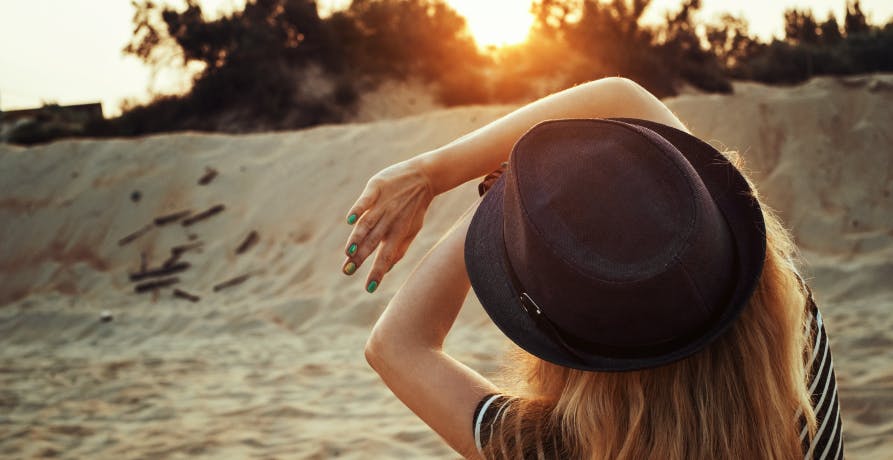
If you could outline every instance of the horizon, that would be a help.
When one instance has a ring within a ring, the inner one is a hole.
[[[76,4],[62,0],[36,0],[23,4],[0,6],[0,68],[6,69],[0,76],[0,110],[5,111],[37,107],[51,103],[66,105],[101,101],[106,118],[119,115],[124,101],[146,102],[154,95],[188,91],[192,73],[179,68],[164,69],[153,76],[153,69],[133,56],[124,56],[121,50],[131,38],[133,9],[130,2],[103,0],[102,7],[92,9],[106,13],[101,16],[88,14]],[[704,0],[698,19],[702,21],[714,19],[724,12],[748,19],[750,32],[765,40],[783,37],[783,10],[791,8],[810,9],[818,20],[824,20],[831,10],[842,24],[846,0],[756,0],[743,5],[732,0]],[[483,3],[472,0],[445,0],[467,19],[469,30],[481,46],[516,43],[527,34],[522,25],[530,17],[528,1],[500,0]],[[863,0],[860,6],[873,24],[887,23],[893,15],[893,3],[885,0]],[[207,16],[215,17],[243,8],[245,0],[199,0]],[[682,0],[654,0],[643,18],[645,24],[660,22],[667,11],[678,9]],[[348,5],[351,0],[322,0],[317,2],[321,15],[325,16]],[[496,31],[489,19],[498,8],[502,27]],[[183,2],[168,0],[161,2],[177,6]],[[20,46],[24,40],[29,46]]]

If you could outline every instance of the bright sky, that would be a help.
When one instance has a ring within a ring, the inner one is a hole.
[[[102,101],[106,116],[119,114],[121,101],[129,98],[144,99],[148,97],[152,71],[137,59],[123,56],[121,50],[131,37],[133,8],[128,0],[92,0],[88,2],[65,0],[0,0],[0,110],[39,106],[44,102],[67,104]],[[531,22],[528,0],[446,0],[468,19],[470,29],[481,44],[501,44],[522,41]],[[724,11],[743,16],[750,22],[751,30],[764,38],[781,35],[783,10],[791,7],[812,8],[818,18],[824,19],[830,10],[842,19],[846,0],[703,0],[702,18],[711,19]],[[893,14],[893,0],[862,0],[862,7],[873,23],[886,22]],[[156,89],[167,92],[184,89],[188,82],[184,77],[167,74],[159,78]],[[654,0],[646,16],[652,20],[659,20],[668,9],[677,9],[681,0]],[[229,11],[244,4],[244,0],[199,0],[208,12]],[[323,11],[344,7],[351,0],[317,0]],[[173,4],[182,4],[182,0],[160,0]]]

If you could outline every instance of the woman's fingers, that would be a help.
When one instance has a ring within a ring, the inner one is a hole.
[[[365,287],[368,292],[374,292],[380,284],[383,278],[393,267],[398,262],[403,258],[412,240],[412,236],[401,235],[396,238],[393,236],[382,239],[379,249],[367,278]],[[358,252],[355,256],[349,257],[346,259],[342,269],[343,273],[347,275],[353,275],[357,270],[362,261],[366,259],[371,251],[368,254],[365,249],[362,254]]]
[[[349,276],[354,274],[358,268],[358,265],[352,260],[348,257],[345,261],[342,267],[342,271],[344,274]]]
[[[401,259],[405,253],[408,246],[404,241],[397,241],[387,240],[382,243],[373,263],[372,267],[366,281],[366,291],[372,293],[377,289],[386,273]]]
[[[345,249],[345,254],[350,257],[356,257],[361,250],[366,249],[365,253],[368,254],[379,241],[370,238],[374,231],[378,230],[380,232],[386,230],[385,222],[381,222],[383,216],[385,216],[386,210],[375,209],[368,212],[363,215],[356,224],[349,237]],[[365,248],[370,244],[374,246],[371,248]]]
[[[347,220],[348,224],[352,225],[356,223],[363,214],[373,206],[377,199],[380,193],[380,188],[377,183],[370,181],[367,184],[363,192],[350,209],[348,213]]]
[[[378,249],[378,254],[368,276],[366,288],[369,292],[375,291],[382,278],[403,255],[421,226],[421,220],[433,196],[429,181],[419,169],[407,163],[398,163],[380,171],[368,181],[364,190],[348,212],[347,222],[354,226],[344,248],[347,257],[341,270],[348,275],[354,274],[370,255]]]
[[[354,231],[361,230],[356,235],[352,235],[350,242],[345,253],[356,263],[358,267],[362,265],[365,260],[375,249],[384,238],[389,230],[389,226],[383,217],[374,223],[363,223],[367,220],[365,215],[358,224]]]

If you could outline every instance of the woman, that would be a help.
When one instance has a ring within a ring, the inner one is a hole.
[[[395,395],[461,454],[469,458],[841,458],[843,453],[837,396],[830,353],[818,310],[793,265],[794,247],[779,221],[761,205],[750,184],[724,155],[694,137],[660,101],[630,80],[609,77],[543,98],[443,147],[385,169],[372,178],[347,217],[355,227],[347,243],[344,273],[350,275],[379,247],[366,283],[372,293],[417,233],[432,197],[493,170],[480,187],[482,195],[425,257],[390,302],[373,329],[365,356]],[[520,348],[507,357],[504,389],[442,352],[442,345],[471,285],[493,322]]]

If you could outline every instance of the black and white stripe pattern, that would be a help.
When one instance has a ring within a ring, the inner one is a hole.
[[[494,423],[500,416],[505,408],[508,397],[498,394],[491,394],[484,398],[478,405],[475,411],[474,426],[474,438],[477,450],[482,453],[483,446],[486,442],[491,437]],[[488,427],[486,433],[482,436],[482,427]],[[490,410],[492,406],[493,410]]]
[[[837,388],[829,342],[823,323],[821,315],[810,294],[808,298],[809,314],[807,324],[810,329],[813,347],[808,366],[809,372],[809,391],[812,396],[812,402],[817,421],[817,428],[814,438],[807,439],[807,429],[803,415],[798,413],[800,433],[806,460],[815,459],[827,460],[844,458],[841,421]],[[507,409],[515,398],[499,394],[491,394],[482,399],[474,412],[473,424],[475,444],[480,453],[491,438],[494,426],[505,414]],[[557,450],[557,440],[551,440],[546,451]]]
[[[500,394],[492,394],[483,398],[479,403],[475,411],[474,424],[474,439],[478,452],[482,453],[483,449],[493,437],[494,427],[506,427],[506,416],[512,405],[518,398]],[[521,438],[520,426],[512,425],[516,432],[515,436],[501,447],[513,453],[509,457],[526,458],[534,458],[538,460],[567,458],[567,457],[560,449],[557,433],[545,430],[552,435],[542,439],[529,440]]]
[[[813,339],[813,349],[808,366],[810,378],[808,384],[817,421],[817,427],[815,435],[812,439],[807,439],[807,429],[804,418],[800,417],[800,437],[804,447],[804,459],[842,459],[844,455],[843,450],[842,429],[836,380],[828,337],[825,331],[822,317],[810,294],[809,299],[810,314],[808,323]]]

